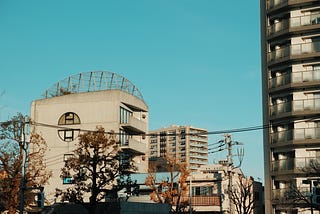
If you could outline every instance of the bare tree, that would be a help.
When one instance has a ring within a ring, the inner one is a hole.
[[[46,183],[51,175],[51,172],[47,170],[43,161],[44,154],[46,150],[46,142],[40,135],[33,132],[31,133],[30,142],[26,141],[24,132],[25,120],[25,116],[19,113],[17,116],[15,116],[9,121],[1,123],[0,130],[0,171],[2,175],[0,182],[0,204],[2,208],[9,211],[9,213],[15,213],[19,205],[21,199],[21,190],[24,195],[24,203],[30,205],[34,200],[34,195],[31,190],[35,187],[41,187]],[[22,178],[23,156],[24,149],[28,151],[26,158],[25,165],[26,172],[23,180]]]
[[[185,163],[178,162],[175,158],[167,157],[167,167],[169,175],[166,180],[162,180],[159,184],[156,179],[157,173],[156,169],[149,169],[149,173],[146,179],[145,184],[150,187],[152,191],[150,197],[154,202],[159,203],[165,203],[170,204],[172,208],[170,213],[175,214],[185,213],[188,211],[189,199],[187,196],[188,192],[188,188],[187,179],[191,172],[187,168]]]
[[[301,182],[304,184],[306,184],[310,187],[297,186],[296,179],[293,179],[290,184],[288,191],[285,192],[285,199],[288,203],[293,204],[298,204],[302,208],[307,208],[320,211],[320,204],[318,203],[314,203],[313,200],[313,192],[312,187],[314,187],[318,186],[319,180],[317,179],[313,180],[312,178],[316,178],[319,177],[320,171],[320,164],[317,158],[312,158],[307,161],[307,162],[306,166],[300,168],[301,172],[311,178],[309,179],[307,178]]]
[[[229,199],[231,200],[235,207],[237,213],[240,214],[251,214],[254,208],[254,192],[253,185],[254,181],[252,177],[245,178],[244,176],[240,175],[239,174],[236,184],[232,186],[230,190],[228,191]]]
[[[116,140],[115,135],[111,133],[108,135],[102,127],[98,127],[97,130],[81,134],[74,153],[74,156],[66,160],[61,176],[63,178],[70,178],[72,181],[72,187],[62,194],[63,198],[73,202],[84,203],[85,193],[89,193],[89,207],[90,213],[95,213],[99,201],[102,201],[108,193],[112,193],[116,198],[116,191],[120,189],[123,181],[121,179],[135,169],[132,163],[121,164],[121,152],[119,144]]]

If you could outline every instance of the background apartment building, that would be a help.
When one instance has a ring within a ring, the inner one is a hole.
[[[34,123],[33,127],[37,133],[40,133],[47,142],[48,148],[44,158],[48,169],[52,171],[53,175],[44,189],[46,200],[50,203],[54,202],[56,192],[56,188],[62,190],[66,189],[70,183],[70,179],[66,178],[60,178],[61,169],[64,165],[64,161],[68,156],[73,154],[78,135],[88,130],[95,130],[97,126],[102,126],[107,131],[113,131],[118,134],[118,139],[123,151],[121,161],[126,162],[132,158],[138,168],[138,172],[147,172],[147,159],[145,155],[147,147],[147,140],[144,136],[148,131],[148,108],[138,88],[125,78],[112,72],[98,72],[93,72],[81,73],[67,78],[56,83],[45,92],[43,99],[36,100],[32,102],[31,111],[31,119]]]
[[[208,163],[208,138],[206,129],[197,128],[190,126],[181,126],[173,125],[167,128],[162,128],[155,130],[149,132],[149,157],[151,158],[171,156],[188,165],[191,171],[197,170],[200,166]]]
[[[312,164],[319,163],[320,155],[320,67],[320,0],[261,0],[261,39],[262,69],[263,111],[263,121],[269,128],[264,130],[265,183],[265,197],[266,213],[284,214],[289,213],[318,213],[318,211],[311,211],[310,207],[304,203],[294,202],[294,197],[289,197],[293,186],[305,195],[310,194],[310,184],[304,184],[303,180],[312,180],[315,175],[309,170]]]

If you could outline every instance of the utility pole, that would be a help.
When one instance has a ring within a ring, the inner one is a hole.
[[[23,214],[24,210],[24,195],[25,185],[26,167],[26,162],[28,146],[27,139],[26,141],[28,127],[29,123],[29,118],[25,117],[24,116],[24,121],[20,121],[21,123],[21,136],[22,156],[21,175],[20,192],[20,196],[19,213],[22,214]]]
[[[225,139],[226,140],[224,140],[227,147],[228,152],[227,159],[227,163],[228,181],[228,189],[229,195],[228,193],[229,205],[229,213],[231,214],[231,206],[230,191],[232,191],[232,174],[231,172],[233,167],[232,150],[231,136],[230,134],[226,134],[224,135]]]
[[[228,188],[229,194],[232,190],[232,170],[236,168],[240,167],[243,159],[244,154],[244,150],[243,149],[239,151],[238,149],[237,151],[239,160],[239,164],[238,166],[234,166],[233,157],[232,159],[233,154],[232,153],[232,146],[235,145],[241,145],[243,144],[236,141],[232,141],[231,136],[231,134],[228,134],[228,133],[223,136],[225,137],[224,141],[226,145],[228,151],[227,160],[227,169],[229,182],[228,183]],[[231,207],[232,204],[230,198],[230,194],[228,195],[229,199],[229,212],[230,214],[232,210]]]

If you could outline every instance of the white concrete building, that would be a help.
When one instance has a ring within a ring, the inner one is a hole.
[[[56,188],[63,190],[68,186],[69,180],[60,178],[61,169],[64,165],[64,161],[74,150],[78,135],[88,130],[95,130],[97,126],[102,126],[107,131],[113,131],[118,134],[118,139],[125,155],[129,158],[133,158],[135,164],[138,168],[138,172],[147,172],[147,159],[145,156],[147,148],[147,140],[144,136],[148,131],[148,108],[138,88],[122,76],[109,72],[93,72],[81,73],[67,78],[56,83],[45,92],[43,99],[36,100],[32,102],[31,111],[31,120],[35,131],[43,136],[47,143],[48,149],[45,158],[47,168],[53,172],[53,175],[44,189],[45,197],[49,204],[53,203],[55,198]]]
[[[312,174],[309,169],[312,164],[320,162],[320,78],[320,0],[260,0],[261,10],[261,50],[263,105],[263,123],[268,127],[264,131],[265,184],[265,200],[266,213],[274,214],[320,213],[311,209],[311,204],[295,201],[296,198],[288,196],[293,186],[308,198],[310,185],[301,181],[306,180],[319,179],[319,175]]]

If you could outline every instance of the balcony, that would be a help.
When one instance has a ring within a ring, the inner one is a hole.
[[[274,37],[279,36],[285,33],[292,32],[296,32],[310,30],[317,30],[318,28],[318,24],[320,24],[320,14],[318,15],[304,15],[306,16],[293,17],[288,19],[284,19],[280,21],[273,24],[267,28],[267,34],[269,38],[270,39]]]
[[[284,75],[277,76],[269,80],[269,85],[271,92],[274,91],[287,88],[293,87],[297,87],[302,86],[319,84],[320,80],[320,70],[311,70],[307,71],[303,70],[305,71],[300,71],[287,74],[282,74]]]
[[[207,157],[209,156],[198,153],[191,152],[190,154],[190,158],[203,159],[207,160],[209,158]]]
[[[316,2],[319,0],[269,0],[267,5],[267,9],[271,12],[275,10],[277,10],[287,6],[291,6],[295,5],[309,3]]]
[[[122,123],[121,126],[128,132],[126,133],[133,134],[145,134],[147,130],[147,123],[142,120],[140,120],[132,116],[130,116],[128,122],[126,123]]]
[[[129,151],[129,152],[134,154],[141,155],[146,154],[146,149],[147,151],[146,144],[142,142],[132,138],[129,138],[127,142],[121,143],[121,149],[125,151]]]
[[[201,159],[203,158],[199,159],[191,157],[190,157],[190,161],[189,159],[190,164],[207,164],[207,159]]]
[[[320,135],[320,128],[316,127],[318,128],[306,128],[294,129],[276,132],[271,134],[271,144],[276,145],[286,144],[290,143],[297,144],[305,144],[306,142],[311,143],[319,143]]]
[[[282,174],[295,173],[310,173],[314,172],[315,167],[319,168],[320,166],[320,158],[318,157],[298,157],[294,158],[290,158],[273,161],[272,160],[271,168],[271,172],[278,175]]]
[[[295,199],[291,197],[293,189],[289,188],[281,188],[279,189],[273,189],[272,192],[272,199],[274,203],[292,204],[293,203],[292,199]],[[300,187],[298,189],[301,194],[305,196],[309,196],[307,195],[311,192],[310,191],[309,187],[304,188]]]
[[[221,203],[220,201],[221,201],[219,196],[192,196],[192,205],[195,206],[216,206],[220,207]]]
[[[320,42],[312,42],[308,43],[298,44],[284,46],[277,49],[268,53],[268,60],[269,66],[286,61],[291,60],[296,60],[315,57],[319,57],[320,55]]]
[[[320,111],[320,100],[318,97],[317,99],[313,99],[295,100],[290,102],[286,102],[275,104],[277,105],[270,106],[270,115],[271,119],[275,119],[275,118],[279,119],[281,117],[289,116],[293,116],[301,114],[303,115],[310,114],[319,113]]]

